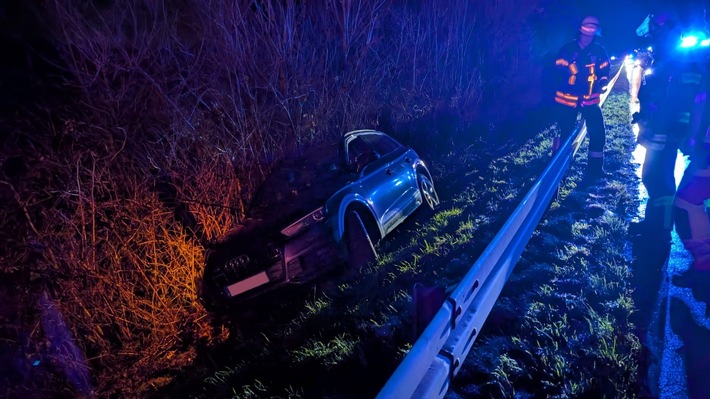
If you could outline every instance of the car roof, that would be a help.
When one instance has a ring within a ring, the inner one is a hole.
[[[356,130],[350,131],[344,134],[344,137],[349,137],[347,136],[355,135],[363,133],[380,133],[384,134],[383,132],[372,129],[358,129],[360,130]]]

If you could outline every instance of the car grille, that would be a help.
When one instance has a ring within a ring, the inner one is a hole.
[[[247,255],[243,254],[228,259],[221,267],[217,267],[213,276],[214,281],[218,285],[224,285],[229,284],[257,273],[263,270],[263,267],[259,267],[257,263]]]
[[[266,245],[265,251],[260,259],[256,259],[246,254],[243,254],[231,257],[220,266],[216,267],[212,276],[212,280],[216,286],[222,286],[229,285],[259,273],[265,271],[271,280],[280,278],[282,274],[282,250],[276,245]]]

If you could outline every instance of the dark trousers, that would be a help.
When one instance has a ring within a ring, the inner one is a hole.
[[[571,134],[579,114],[584,118],[586,125],[589,138],[589,147],[590,157],[592,153],[600,154],[600,159],[605,145],[605,129],[603,115],[599,105],[586,106],[586,107],[579,106],[575,108],[562,105],[558,105],[558,127],[560,128],[563,141]]]
[[[676,146],[666,144],[664,149],[647,149],[642,169],[642,182],[648,193],[650,199],[659,198],[669,196],[674,196],[676,191],[675,169],[675,165],[678,153]]]
[[[673,227],[672,213],[673,201],[676,190],[676,183],[674,174],[677,155],[678,153],[677,146],[666,144],[664,149],[647,149],[642,169],[642,182],[648,193],[649,198],[646,206],[645,217],[648,227],[665,232],[665,237],[670,240],[670,232]]]
[[[678,155],[678,147],[666,144],[665,148],[658,150],[646,149],[646,156],[643,162],[643,167],[641,170],[641,181],[648,192],[649,198],[657,198],[675,195],[675,162]]]

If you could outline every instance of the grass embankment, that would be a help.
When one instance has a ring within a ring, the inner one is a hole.
[[[0,307],[0,397],[141,397],[174,381],[173,377],[219,351],[231,354],[222,343],[229,331],[216,323],[201,301],[200,290],[207,250],[245,217],[245,210],[260,184],[277,162],[315,143],[337,139],[348,130],[376,126],[408,142],[431,147],[461,134],[460,126],[509,119],[533,104],[539,89],[539,51],[554,36],[534,29],[550,20],[539,14],[536,2],[491,4],[461,0],[443,2],[341,1],[308,2],[186,1],[178,3],[143,0],[104,2],[50,0],[37,7],[31,2],[3,2],[0,12],[9,46],[0,68],[14,78],[2,80],[5,107],[0,112],[0,296],[4,305]],[[337,340],[325,329],[324,338],[303,349],[287,341],[282,345],[290,357],[312,359],[308,348],[322,355],[324,364],[337,363]],[[276,341],[289,334],[279,330],[273,336]]]
[[[478,341],[449,394],[451,398],[479,395],[483,397],[546,397],[573,398],[586,397],[629,398],[638,396],[640,382],[636,380],[640,344],[629,319],[634,311],[629,273],[631,262],[626,235],[629,220],[635,213],[638,206],[638,183],[630,157],[634,143],[628,120],[628,94],[612,94],[604,108],[607,129],[606,168],[614,176],[603,184],[585,190],[578,187],[586,160],[586,150],[582,149],[561,187],[559,196],[552,204],[522,257],[485,325]]]
[[[276,325],[239,328],[238,338],[225,346],[224,363],[192,388],[192,397],[373,397],[410,347],[415,337],[410,297],[415,282],[451,289],[469,268],[549,161],[552,129],[546,129],[521,146],[503,148],[506,155],[490,160],[491,154],[481,154],[482,142],[452,153],[435,163],[440,191],[456,194],[444,196],[440,210],[424,223],[402,227],[396,235],[410,241],[387,240],[380,246],[380,261],[315,291],[295,317]],[[635,378],[639,345],[629,318],[634,309],[628,279],[630,261],[625,239],[627,220],[636,209],[633,168],[629,161],[633,143],[628,121],[628,95],[612,93],[605,108],[607,127],[607,170],[613,171],[613,178],[587,190],[578,187],[586,161],[586,144],[582,147],[557,196],[536,231],[448,396],[510,397],[526,393],[535,397],[618,397],[620,391],[632,396],[637,390]]]

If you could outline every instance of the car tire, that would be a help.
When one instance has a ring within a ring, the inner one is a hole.
[[[346,248],[348,264],[354,269],[358,269],[377,259],[377,253],[374,246],[372,234],[369,231],[361,213],[356,210],[351,210],[346,213],[345,220],[344,243]]]
[[[418,173],[417,178],[419,189],[422,197],[423,205],[427,207],[431,211],[435,211],[440,203],[438,195],[430,178],[426,175],[422,173]]]

